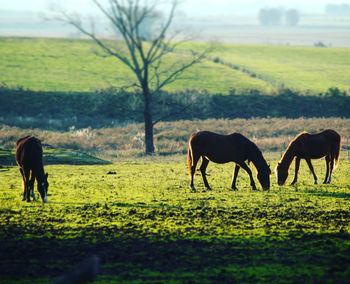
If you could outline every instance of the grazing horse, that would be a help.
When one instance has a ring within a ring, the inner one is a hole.
[[[190,177],[191,178],[190,187],[192,191],[196,191],[194,184],[194,175],[199,158],[202,157],[202,163],[200,169],[205,187],[209,190],[211,189],[206,177],[206,171],[209,161],[220,163],[235,162],[236,164],[232,181],[232,189],[236,190],[236,180],[240,168],[243,168],[248,174],[250,178],[250,184],[253,190],[256,190],[256,186],[253,177],[252,172],[245,161],[251,161],[256,167],[258,172],[257,177],[264,190],[268,190],[270,187],[270,177],[271,171],[261,152],[255,144],[244,136],[238,133],[234,133],[229,135],[222,135],[207,131],[200,131],[191,135],[188,144],[188,165]]]
[[[296,157],[295,166],[295,175],[291,185],[293,185],[297,182],[297,178],[301,159],[305,159],[314,178],[314,183],[317,184],[317,177],[312,166],[311,159],[317,159],[325,157],[326,163],[326,174],[323,184],[330,184],[332,173],[334,166],[338,161],[339,157],[341,137],[336,131],[328,129],[316,134],[311,134],[304,132],[301,133],[292,140],[284,153],[275,170],[276,171],[277,181],[279,185],[283,185],[288,177],[288,170],[295,156]]]
[[[23,181],[23,199],[30,203],[30,193],[34,198],[34,184],[35,178],[37,181],[37,188],[40,194],[41,198],[44,203],[48,202],[47,194],[49,185],[47,180],[48,174],[44,172],[43,162],[42,158],[43,154],[41,142],[40,140],[31,136],[27,136],[20,139],[16,142],[16,161],[20,169]]]

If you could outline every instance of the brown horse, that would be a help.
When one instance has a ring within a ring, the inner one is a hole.
[[[293,185],[297,182],[297,178],[301,159],[305,159],[313,175],[315,184],[317,184],[317,177],[312,166],[311,159],[317,159],[325,157],[326,163],[326,175],[323,183],[325,184],[330,183],[333,169],[339,158],[341,137],[336,131],[328,129],[316,134],[311,134],[304,132],[300,134],[292,140],[283,155],[276,168],[277,181],[279,185],[283,185],[288,177],[288,170],[295,156],[296,157],[295,166],[295,175],[291,185]]]
[[[35,178],[37,181],[37,188],[40,194],[42,200],[45,204],[48,200],[47,195],[49,185],[47,180],[48,174],[44,172],[43,162],[42,158],[43,154],[41,142],[40,140],[34,137],[30,136],[26,136],[18,140],[16,144],[16,161],[19,166],[23,181],[23,201],[31,202],[30,195],[35,199],[34,194],[34,184]]]
[[[205,187],[210,190],[210,187],[206,177],[206,171],[209,161],[220,163],[235,162],[236,164],[232,181],[232,189],[236,189],[236,180],[240,168],[243,168],[248,174],[250,178],[250,184],[253,190],[256,190],[256,186],[253,177],[252,172],[245,161],[251,161],[257,169],[258,173],[257,177],[264,190],[268,190],[270,187],[270,177],[271,171],[261,152],[255,144],[244,136],[238,133],[234,133],[229,135],[222,135],[207,131],[199,131],[199,132],[192,134],[188,143],[188,166],[191,180],[190,187],[192,191],[196,191],[194,184],[194,175],[199,158],[202,158],[202,163],[200,169]]]

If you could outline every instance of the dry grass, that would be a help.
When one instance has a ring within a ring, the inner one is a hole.
[[[264,151],[275,151],[279,152],[283,151],[293,137],[302,131],[313,132],[317,132],[327,128],[331,128],[339,132],[342,137],[342,144],[344,149],[349,149],[350,127],[350,119],[332,118],[308,119],[304,118],[294,119],[265,118],[267,119],[236,119],[230,120],[222,119],[216,120],[212,119],[208,120],[167,122],[163,122],[156,125],[155,130],[155,138],[156,152],[163,155],[170,154],[182,154],[186,152],[186,146],[189,135],[193,132],[200,130],[208,130],[224,134],[227,133],[238,132],[243,134],[252,140]],[[16,141],[20,137],[27,135],[34,135],[42,139],[44,144],[49,144],[55,147],[65,148],[79,150],[112,160],[124,157],[137,157],[143,155],[144,147],[144,143],[143,124],[130,124],[125,126],[110,128],[93,129],[89,128],[67,131],[68,132],[48,131],[36,129],[23,129],[14,127],[4,126],[0,127],[0,148],[7,149],[13,149]]]

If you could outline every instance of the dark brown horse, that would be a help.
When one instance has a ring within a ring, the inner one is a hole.
[[[248,174],[250,178],[250,183],[253,190],[256,190],[256,186],[253,177],[252,172],[245,161],[251,161],[257,169],[258,173],[257,177],[264,190],[268,190],[270,187],[270,177],[271,171],[261,152],[255,144],[244,136],[238,133],[234,133],[229,135],[222,135],[207,131],[201,131],[191,135],[188,144],[188,166],[191,180],[190,187],[192,191],[195,191],[194,183],[193,179],[197,164],[200,158],[202,158],[202,162],[200,169],[205,187],[210,190],[210,187],[206,177],[206,171],[209,161],[220,163],[235,162],[236,164],[232,181],[232,189],[236,189],[236,180],[240,168],[243,168]]]
[[[48,200],[47,195],[49,185],[47,180],[48,174],[44,172],[43,161],[42,157],[43,157],[42,145],[40,140],[34,137],[30,136],[26,136],[18,140],[16,144],[16,161],[19,166],[23,181],[23,201],[31,202],[30,195],[34,198],[34,182],[36,178],[37,184],[37,188],[40,194],[42,200],[45,204]]]
[[[317,159],[325,157],[326,163],[326,175],[323,183],[328,184],[330,183],[333,169],[339,158],[341,137],[336,131],[328,129],[316,134],[311,134],[304,132],[300,134],[292,140],[283,155],[276,168],[277,181],[279,185],[283,185],[288,177],[288,170],[294,158],[296,158],[295,165],[295,175],[291,184],[293,185],[297,182],[297,178],[301,159],[305,159],[313,175],[315,184],[317,184],[317,177],[312,166],[311,159]]]

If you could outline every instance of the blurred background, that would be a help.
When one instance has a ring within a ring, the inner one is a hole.
[[[214,41],[233,43],[293,45],[346,47],[350,46],[350,0],[310,0],[306,1],[300,0],[289,1],[277,0],[188,0],[182,2],[177,13],[174,28],[180,24],[196,34],[197,40]],[[87,20],[93,16],[100,34],[108,38],[111,34],[107,24],[103,23],[103,17],[100,18],[91,0],[63,0],[59,1],[41,0],[14,0],[10,1],[0,0],[0,36],[10,36],[61,37],[78,38],[82,36],[72,27],[58,22],[45,20],[58,6],[70,12],[77,12]],[[102,0],[102,4],[108,0]]]

